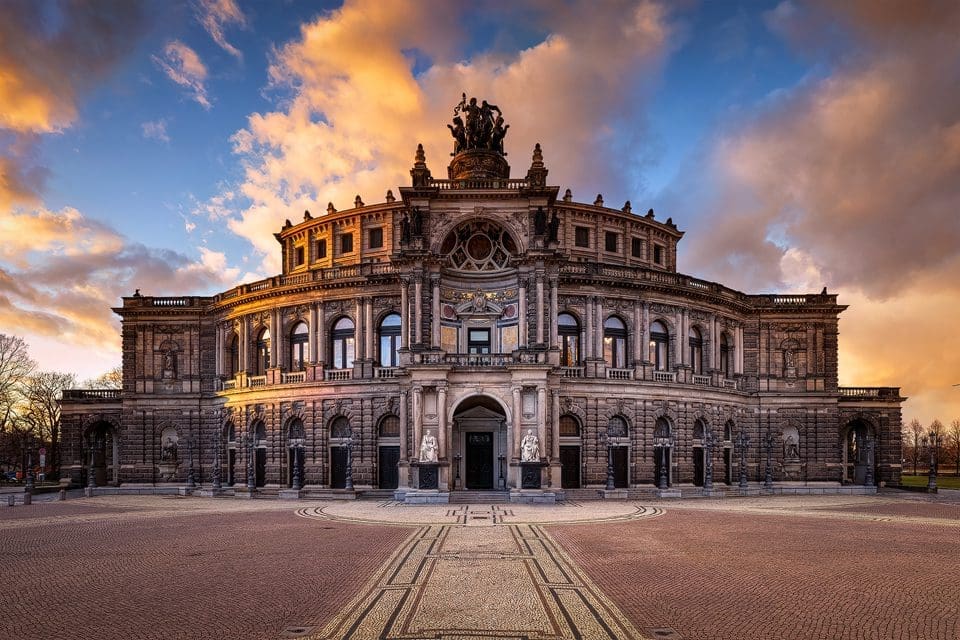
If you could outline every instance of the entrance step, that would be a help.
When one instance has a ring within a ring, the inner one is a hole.
[[[506,491],[452,491],[449,495],[449,503],[465,504],[470,503],[488,504],[495,503],[510,503],[510,494]]]

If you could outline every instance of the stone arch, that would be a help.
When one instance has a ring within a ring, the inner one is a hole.
[[[497,404],[505,417],[507,423],[511,423],[513,419],[513,415],[510,407],[510,403],[505,401],[494,393],[485,390],[467,389],[461,393],[454,397],[447,404],[447,414],[446,416],[447,424],[452,424],[450,421],[456,414],[460,406],[467,401],[479,398],[487,398]]]
[[[577,403],[575,398],[568,396],[566,396],[560,399],[561,408],[561,412],[575,416],[581,424],[581,433],[586,429],[587,419],[586,411],[582,405]]]
[[[515,256],[523,256],[529,249],[527,241],[528,231],[510,216],[500,216],[490,211],[484,209],[469,217],[462,217],[441,215],[438,220],[430,220],[437,225],[431,244],[431,251],[436,254],[440,254],[442,246],[448,235],[459,227],[468,223],[480,222],[496,224],[509,233],[517,248]]]

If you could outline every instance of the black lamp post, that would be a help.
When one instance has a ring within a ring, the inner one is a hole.
[[[88,482],[87,484],[88,488],[96,488],[95,467],[94,469],[95,461],[95,452],[97,444],[92,434],[91,433],[90,442],[90,460],[88,472]]]
[[[937,480],[938,470],[937,468],[939,447],[942,442],[942,437],[935,431],[931,430],[924,440],[929,449],[930,455],[930,459],[928,471],[928,483],[927,488],[928,492],[937,492]]]
[[[345,490],[350,491],[354,491],[352,465],[352,448],[353,440],[351,432],[346,439],[344,445],[346,448],[346,462],[345,485]]]
[[[606,490],[610,491],[615,489],[615,484],[613,458],[612,450],[613,446],[613,442],[608,433],[604,433],[600,440],[606,444],[607,452],[607,463],[606,486]]]
[[[455,465],[455,486],[459,488],[460,482],[460,462],[462,457],[459,452],[454,455]],[[500,473],[501,473],[500,477],[502,478],[502,468]],[[502,461],[502,454],[500,457]]]
[[[867,463],[864,484],[868,486],[873,486],[875,482],[874,475],[874,454],[875,442],[872,436],[869,435],[865,443],[866,453],[866,461]]]
[[[213,488],[216,492],[222,489],[221,467],[222,463],[221,457],[223,445],[219,431],[214,436],[215,449],[214,454],[214,465],[212,475]]]
[[[34,488],[32,457],[32,449],[28,443],[27,448],[27,461],[25,477],[25,490],[28,492],[32,492]]]
[[[302,473],[300,461],[301,461],[302,444],[296,443],[292,449],[293,454],[292,487],[293,489],[298,491],[302,489]]]
[[[736,445],[739,451],[739,481],[738,485],[741,490],[748,488],[746,464],[746,451],[750,444],[750,440],[744,431],[740,431],[736,439]]]
[[[765,461],[764,488],[770,491],[773,487],[772,464],[772,460],[771,460],[774,441],[774,436],[772,431],[768,426],[764,439],[766,460]]]
[[[247,454],[247,489],[252,493],[255,489],[255,476],[254,461],[255,445],[253,433],[248,433],[243,436],[248,439]]]
[[[189,459],[189,463],[187,479],[187,488],[192,489],[196,487],[194,466],[193,445],[193,436],[188,436],[187,441]]]
[[[704,453],[705,457],[704,490],[713,490],[713,447],[715,442],[715,438],[713,430],[709,428],[704,432]]]
[[[668,488],[668,481],[669,451],[672,446],[673,442],[671,435],[664,437],[658,437],[654,438],[654,447],[655,451],[659,451],[659,458],[660,462],[658,471],[659,471],[657,480],[658,484],[658,489],[665,490]]]

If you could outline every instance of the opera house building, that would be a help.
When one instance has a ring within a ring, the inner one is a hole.
[[[600,195],[585,203],[551,185],[539,143],[522,175],[513,178],[503,148],[507,127],[497,106],[466,99],[456,106],[451,130],[454,152],[444,177],[434,177],[421,146],[416,149],[410,184],[388,192],[382,202],[298,215],[275,233],[283,266],[280,274],[209,296],[155,297],[138,291],[113,310],[122,318],[122,390],[68,390],[63,399],[62,475],[74,484],[104,491],[207,491],[215,495],[303,497],[380,496],[410,502],[443,502],[473,497],[546,503],[567,498],[701,495],[732,493],[865,492],[901,482],[901,397],[898,388],[838,386],[838,318],[845,308],[834,293],[749,294],[678,272],[677,246],[684,234],[673,220],[646,210],[607,206]]]

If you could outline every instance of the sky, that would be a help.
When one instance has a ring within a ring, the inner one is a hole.
[[[571,189],[576,200],[590,202],[601,192],[607,205],[670,216],[685,233],[678,258],[678,270],[751,293],[831,291],[851,307],[840,316],[840,380],[843,385],[903,387],[904,422],[960,419],[960,339],[955,327],[960,305],[960,34],[960,3],[944,1],[626,1],[362,0],[339,2],[196,0],[181,2],[3,0],[0,4],[0,332],[24,337],[40,367],[92,377],[120,363],[119,319],[110,310],[138,287],[146,295],[210,294],[279,272],[279,251],[272,234],[289,218],[350,207],[358,193],[367,204],[382,201],[386,191],[408,183],[416,144],[423,143],[433,174],[442,174],[452,146],[446,125],[462,92],[499,105],[510,128],[505,144],[515,176],[525,172],[534,143],[541,142],[551,184]]]

